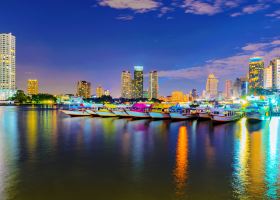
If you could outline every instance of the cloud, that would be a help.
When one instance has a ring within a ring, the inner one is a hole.
[[[173,7],[169,7],[165,6],[160,9],[160,13],[158,15],[159,18],[165,15],[166,14],[171,12],[175,10],[174,9]]]
[[[225,10],[237,7],[240,5],[240,1],[238,0],[227,1],[225,0],[211,0],[207,1],[197,0],[185,0],[182,7],[185,8],[185,12],[199,15],[214,15],[218,13],[224,12]]]
[[[105,6],[117,9],[128,9],[133,10],[136,12],[142,13],[157,9],[157,8],[161,6],[161,3],[158,2],[154,0],[101,0],[97,3],[101,6]]]
[[[233,13],[229,16],[234,17],[235,17],[247,14],[252,14],[257,12],[260,11],[264,10],[270,7],[268,4],[253,4],[255,5],[250,5],[243,7],[241,11],[239,12]]]
[[[121,16],[117,16],[116,19],[119,20],[125,21],[129,21],[134,19],[134,16],[130,15],[119,15]]]
[[[246,76],[248,69],[248,62],[250,57],[259,56],[263,57],[267,65],[270,60],[276,57],[280,57],[280,40],[272,40],[272,41],[261,43],[253,43],[247,44],[241,48],[239,53],[228,57],[218,59],[208,60],[203,64],[199,66],[192,66],[180,69],[174,70],[159,71],[159,77],[172,78],[183,78],[191,80],[205,80],[209,73],[214,73],[215,75],[223,80],[228,79],[234,79],[235,77],[239,77]]]
[[[275,18],[280,19],[280,10],[277,10],[271,13],[266,15],[266,16],[270,17],[274,17]]]

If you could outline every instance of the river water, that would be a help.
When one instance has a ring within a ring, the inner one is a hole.
[[[65,115],[56,109],[37,107],[14,107],[0,107],[0,199],[39,200],[66,200],[75,199],[118,200],[213,199],[277,199],[280,195],[280,161],[279,157],[280,139],[280,118],[274,118],[264,123],[248,124],[245,117],[237,122],[219,125],[212,125],[211,121],[188,121],[174,122],[167,120],[138,120],[111,118],[91,118],[87,117],[71,118]]]

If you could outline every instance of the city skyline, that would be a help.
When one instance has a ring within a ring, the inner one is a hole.
[[[210,1],[201,5],[205,10],[200,10],[190,1],[178,2],[178,6],[164,2],[157,4],[152,8],[147,8],[145,3],[135,7],[134,1],[124,6],[123,1],[117,1],[121,4],[114,4],[114,0],[106,1],[85,1],[78,3],[70,0],[66,5],[58,1],[55,7],[49,2],[33,2],[25,6],[22,2],[16,0],[9,2],[3,2],[1,15],[9,18],[9,22],[0,21],[1,33],[11,33],[17,37],[17,85],[19,89],[25,89],[26,80],[34,76],[40,80],[41,91],[57,94],[64,93],[74,93],[75,84],[77,80],[88,80],[94,87],[99,83],[110,90],[116,98],[120,93],[120,77],[107,79],[134,65],[143,65],[147,73],[153,70],[158,71],[160,89],[160,95],[168,95],[174,90],[190,90],[196,87],[200,92],[204,87],[205,81],[209,73],[214,73],[220,81],[219,90],[223,90],[224,82],[233,76],[240,77],[247,73],[247,64],[249,57],[260,56],[264,58],[266,67],[271,59],[277,56],[280,46],[279,34],[280,22],[277,12],[279,5],[278,1],[246,2],[233,1],[232,7],[222,1],[218,3]],[[25,22],[25,30],[18,23],[18,18],[22,18]],[[52,13],[52,16],[46,17],[45,12]],[[9,12],[10,8],[14,9],[13,15]],[[65,11],[62,17],[60,9]],[[76,16],[71,16],[75,10]],[[242,31],[236,28],[242,26]],[[198,24],[205,24],[205,26],[198,26]],[[33,15],[39,16],[34,19]],[[114,34],[110,35],[113,29]]]

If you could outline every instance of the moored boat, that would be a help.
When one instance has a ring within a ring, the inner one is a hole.
[[[191,109],[187,107],[184,107],[178,104],[178,105],[170,107],[169,110],[170,113],[169,113],[172,120],[183,120],[190,119],[194,118],[194,115],[190,113]]]
[[[114,117],[118,116],[116,114],[112,112],[112,109],[116,108],[117,106],[113,104],[105,104],[104,106],[96,111],[96,114],[101,117]]]
[[[131,117],[126,111],[130,109],[130,107],[126,105],[119,105],[114,109],[112,109],[112,111],[116,116],[121,117]]]
[[[172,106],[169,104],[153,104],[150,109],[149,114],[152,119],[170,119],[169,108]]]
[[[61,110],[62,113],[63,111],[63,113],[72,117],[79,117],[88,116],[92,116],[87,112],[85,111],[87,110]]]
[[[258,122],[267,120],[271,119],[271,116],[268,104],[264,101],[258,101],[260,102],[255,102],[248,106],[245,111],[248,122]]]
[[[244,114],[241,110],[231,107],[231,105],[223,105],[215,108],[211,111],[211,118],[212,122],[217,123],[223,123],[236,121],[240,119],[244,116]]]
[[[130,116],[134,118],[150,118],[149,111],[151,106],[150,104],[142,103],[135,103],[130,109],[125,112]]]
[[[196,109],[199,121],[200,120],[211,120],[210,111],[211,113],[210,108],[207,104],[207,106],[200,105],[202,106],[197,107]]]

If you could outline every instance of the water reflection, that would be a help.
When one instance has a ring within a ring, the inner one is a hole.
[[[236,130],[234,143],[233,178],[234,195],[239,199],[254,199],[258,198],[263,199],[278,199],[279,177],[279,145],[278,141],[279,129],[279,118],[273,118],[272,120],[265,123],[253,124],[254,127],[264,127],[262,128],[255,129],[246,128],[251,125],[246,125],[245,119],[242,119],[239,123],[240,128]]]
[[[176,196],[179,198],[183,198],[186,194],[185,195],[186,187],[186,183],[188,174],[187,169],[188,171],[188,134],[187,129],[185,126],[181,126],[179,129],[177,144],[176,153],[176,165],[174,171],[175,180],[176,186]]]

